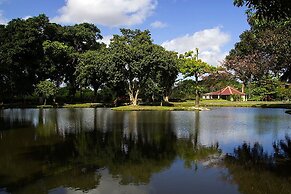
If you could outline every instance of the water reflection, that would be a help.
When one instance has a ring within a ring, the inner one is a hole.
[[[106,109],[13,109],[0,111],[0,151],[1,155],[0,166],[0,193],[66,193],[70,192],[113,193],[192,193],[196,192],[211,193],[217,192],[226,193],[251,193],[243,188],[245,184],[248,190],[252,186],[238,176],[244,176],[245,166],[235,161],[244,161],[242,156],[248,156],[247,163],[253,160],[260,164],[247,170],[256,170],[262,164],[279,164],[280,157],[285,158],[284,144],[289,145],[287,140],[276,144],[276,156],[270,157],[269,153],[273,148],[272,141],[284,136],[291,127],[291,122],[288,114],[280,114],[278,109],[267,112],[255,109],[230,109],[226,108],[203,112],[116,112]],[[230,153],[225,163],[218,168],[210,168],[209,164],[221,161],[221,153]],[[237,147],[242,141],[255,142],[261,142],[252,148],[247,143]],[[273,173],[265,168],[260,171],[270,175],[270,180],[274,180]],[[245,172],[245,177],[250,176]],[[254,179],[250,179],[253,185]],[[264,126],[266,131],[261,130]],[[238,148],[233,152],[234,147]]]
[[[219,152],[218,146],[203,146],[198,142],[199,128],[199,112],[193,114],[195,129],[187,129],[190,134],[189,138],[178,138],[172,125],[171,112],[146,112],[141,116],[137,111],[126,114],[105,109],[89,109],[85,111],[81,109],[45,109],[37,111],[36,115],[24,111],[25,117],[13,113],[19,110],[9,110],[8,114],[14,115],[15,117],[2,116],[2,124],[13,121],[14,125],[10,125],[0,132],[4,135],[0,142],[0,150],[2,154],[0,164],[0,187],[6,188],[8,192],[17,193],[46,193],[58,187],[58,193],[62,187],[87,191],[98,187],[101,178],[106,171],[122,185],[146,185],[150,183],[152,175],[169,169],[177,157],[184,159],[186,167],[191,169],[194,164],[197,171],[197,161]],[[22,126],[16,131],[15,126]]]
[[[235,148],[233,153],[226,156],[224,164],[230,171],[230,173],[233,177],[232,181],[238,184],[241,192],[250,194],[255,193],[263,193],[261,194],[270,193],[291,193],[291,163],[290,159],[291,153],[291,141],[287,135],[286,138],[282,140],[273,143],[274,153],[272,154],[265,152],[263,146],[256,142],[252,147],[250,144],[244,143],[236,148]]]

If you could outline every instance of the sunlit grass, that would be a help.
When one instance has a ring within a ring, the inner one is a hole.
[[[123,106],[112,108],[112,110],[121,111],[177,111],[190,110],[194,110],[193,108],[188,106],[189,107],[169,106],[136,106],[130,105],[128,106]]]
[[[66,104],[61,107],[63,108],[93,108],[98,107],[104,105],[101,103],[82,103],[78,104]]]
[[[200,107],[202,107],[202,109],[206,107],[248,107],[269,108],[291,108],[291,103],[289,102],[275,101],[245,101],[247,102],[239,101],[233,101],[235,102],[224,100],[204,100],[200,101]],[[180,110],[196,110],[194,109],[195,103],[195,101],[191,100],[193,101],[179,102],[172,102],[173,106],[143,106],[145,105],[135,106],[130,105],[128,106],[122,106],[114,108],[113,109],[113,110],[122,111],[148,111],[155,110],[160,111],[165,110],[169,111]]]

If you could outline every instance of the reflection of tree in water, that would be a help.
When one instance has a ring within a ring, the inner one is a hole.
[[[190,168],[194,165],[195,167],[196,171],[198,167],[197,162],[207,158],[207,157],[215,154],[219,154],[220,152],[218,143],[214,145],[208,146],[201,145],[200,140],[200,113],[199,111],[195,111],[194,124],[194,128],[190,132],[189,138],[183,139],[178,139],[176,144],[177,154],[184,162],[184,166],[188,168]]]
[[[238,147],[234,149],[234,153],[226,156],[225,161],[225,165],[229,170],[235,183],[237,183],[241,192],[250,194],[257,193],[263,193],[261,194],[270,193],[280,193],[284,194],[291,193],[291,163],[290,159],[291,153],[291,141],[289,137],[286,137],[285,140],[282,140],[273,144],[274,150],[274,154],[269,154],[263,150],[263,148],[260,144],[256,143],[251,147],[250,145],[245,143]]]
[[[26,128],[31,127],[35,127],[33,121],[33,119],[37,113],[38,112],[34,111],[23,109],[0,109],[0,133],[5,130],[13,129]]]
[[[126,114],[112,113],[115,120],[118,116],[118,121],[114,126],[111,119],[107,118],[106,123],[97,119],[102,115],[96,115],[92,121],[92,130],[85,129],[82,125],[84,116],[75,117],[73,113],[68,116],[76,122],[78,129],[72,130],[75,133],[69,133],[63,134],[58,132],[58,120],[59,116],[56,112],[52,112],[49,120],[42,121],[45,117],[44,113],[40,113],[39,118],[39,128],[20,132],[1,141],[0,142],[0,151],[2,155],[0,162],[0,187],[6,187],[9,192],[16,193],[47,193],[48,190],[61,186],[79,189],[86,191],[95,188],[99,183],[102,174],[98,174],[98,169],[102,169],[106,168],[113,177],[117,177],[121,184],[147,184],[154,173],[160,172],[170,167],[177,157],[182,158],[185,162],[185,166],[190,167],[194,163],[218,151],[217,147],[206,147],[199,144],[199,126],[191,138],[179,139],[177,138],[171,123],[171,112],[157,113],[156,117],[144,115],[140,115],[135,112],[129,113],[130,117],[128,121],[128,125],[125,126],[123,121]],[[106,130],[100,127],[106,125]],[[16,139],[19,144],[15,144]],[[98,110],[93,112],[97,114]],[[63,131],[71,131],[64,129]]]

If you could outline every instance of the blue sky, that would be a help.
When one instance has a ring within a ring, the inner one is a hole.
[[[181,53],[198,47],[200,50],[200,57],[207,62],[213,65],[218,65],[219,63],[239,39],[239,35],[245,30],[249,28],[247,22],[244,8],[238,8],[233,6],[232,0],[65,0],[0,0],[0,23],[5,23],[14,18],[26,18],[30,16],[36,16],[41,13],[45,13],[52,21],[66,25],[75,23],[88,22],[96,24],[101,31],[104,38],[104,42],[108,42],[113,34],[119,33],[119,28],[123,27],[134,29],[150,29],[154,42],[163,46],[169,50],[174,50]]]

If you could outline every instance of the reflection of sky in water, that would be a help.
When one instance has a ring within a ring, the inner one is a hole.
[[[195,193],[216,193],[221,190],[223,191],[223,194],[234,194],[238,193],[236,185],[230,184],[222,178],[218,178],[217,174],[218,175],[228,174],[226,169],[215,169],[205,168],[199,164],[196,171],[192,165],[191,169],[184,168],[183,161],[177,159],[170,168],[160,173],[153,175],[149,184],[145,185],[138,185],[132,184],[124,185],[120,185],[120,181],[121,181],[119,177],[113,177],[106,169],[100,170],[95,174],[101,174],[100,184],[96,188],[86,192],[86,193],[91,194],[157,194],[162,193],[171,194],[184,193],[182,194]],[[85,192],[79,190],[75,190],[71,188],[60,187],[49,191],[49,193],[60,194],[80,194]],[[210,188],[209,185],[213,185]]]
[[[200,129],[201,133],[200,138],[202,144],[208,144],[212,142],[219,142],[221,147],[224,151],[229,152],[233,151],[234,146],[242,143],[243,142],[249,142],[251,143],[258,142],[263,145],[264,149],[268,150],[268,151],[272,150],[272,142],[279,139],[284,139],[285,135],[288,134],[291,128],[291,122],[290,115],[285,114],[285,110],[281,109],[270,109],[248,108],[223,108],[221,109],[214,109],[213,111],[205,112],[201,112],[200,121]]]
[[[248,108],[214,108],[210,111],[203,111],[199,113],[199,119],[195,118],[195,113],[191,112],[173,112],[173,116],[175,121],[175,127],[178,138],[188,138],[195,128],[197,124],[194,123],[198,120],[199,138],[200,143],[204,145],[210,145],[219,142],[220,148],[227,152],[232,152],[234,147],[244,142],[249,142],[251,143],[258,142],[262,144],[266,150],[272,150],[272,142],[279,139],[284,139],[286,134],[290,134],[291,124],[290,115],[286,114],[284,109],[270,109]]]
[[[122,187],[119,183],[120,180],[118,178],[114,178],[109,174],[108,170],[103,170],[99,172],[102,176],[100,182],[100,183],[96,188],[86,192],[86,193],[91,194],[148,194],[149,192],[148,187],[144,185],[122,185]],[[68,194],[72,193],[73,194],[85,193],[82,191],[77,191],[71,188],[65,188],[61,187],[63,188],[58,188],[50,191],[50,193]]]
[[[245,142],[252,143],[259,142],[265,150],[269,151],[273,150],[272,145],[273,141],[283,139],[286,134],[290,134],[291,124],[290,115],[284,114],[285,110],[281,109],[237,108],[214,108],[209,111],[196,112],[188,111],[174,111],[116,112],[109,109],[100,108],[96,109],[12,109],[0,110],[0,126],[5,126],[5,130],[0,129],[1,138],[4,133],[7,138],[18,137],[20,131],[29,138],[22,137],[22,142],[31,141],[31,136],[41,136],[45,138],[52,136],[57,140],[61,139],[63,144],[66,138],[75,137],[78,141],[77,147],[82,151],[82,145],[92,146],[83,150],[90,152],[94,145],[84,143],[82,137],[83,132],[102,132],[97,134],[104,138],[107,132],[111,132],[112,137],[118,136],[126,139],[130,139],[134,141],[121,141],[121,148],[126,156],[130,148],[128,143],[134,142],[138,146],[148,145],[150,150],[159,145],[166,145],[168,142],[158,143],[164,139],[173,143],[184,143],[191,139],[192,144],[180,144],[185,150],[187,155],[188,147],[191,153],[192,146],[197,138],[198,143],[207,146],[214,145],[218,142],[222,151],[231,153],[235,147]],[[199,169],[195,170],[195,164],[186,167],[186,163],[181,156],[174,155],[172,159],[158,170],[153,171],[147,184],[123,184],[121,175],[112,175],[108,167],[93,169],[93,177],[101,175],[98,185],[87,193],[106,193],[110,194],[133,193],[150,193],[154,194],[165,193],[215,193],[219,191],[223,193],[238,193],[238,185],[230,184],[221,177],[227,177],[228,171],[223,168],[211,168],[202,165],[204,161],[196,162]],[[48,193],[84,193],[80,190],[56,184],[57,188],[52,189]],[[0,194],[7,194],[4,188],[0,188]],[[42,143],[36,141],[35,148]],[[170,151],[176,146],[170,145]],[[166,153],[170,155],[166,149],[161,154]],[[158,158],[159,163],[163,159]],[[17,128],[26,130],[16,130]]]
[[[81,131],[91,131],[95,129],[104,132],[114,130],[122,130],[124,138],[130,135],[135,138],[138,138],[138,134],[147,135],[156,130],[173,130],[177,137],[187,139],[198,134],[198,141],[203,145],[212,145],[218,142],[223,151],[232,152],[234,147],[244,142],[249,142],[251,143],[258,142],[262,144],[266,150],[272,150],[272,142],[279,139],[284,139],[286,134],[290,134],[291,124],[290,115],[284,113],[284,109],[237,108],[214,108],[210,111],[194,112],[189,111],[157,112],[153,111],[139,112],[116,112],[109,109],[90,109],[45,109],[41,110],[37,109],[8,109],[1,112],[1,116],[5,121],[12,124],[16,121],[30,124],[35,127],[42,125],[53,128],[52,130],[63,136],[68,133],[77,133]]]

